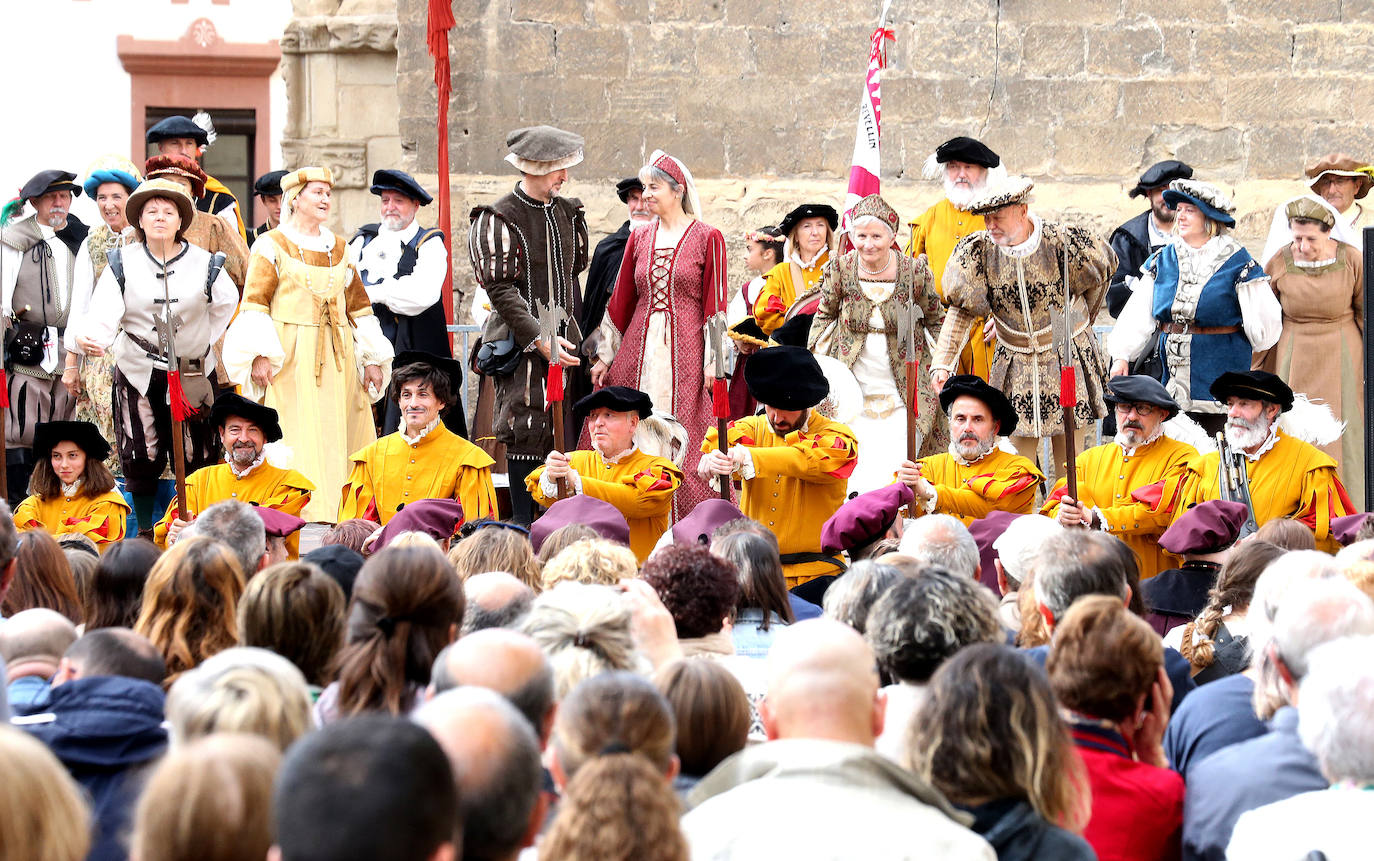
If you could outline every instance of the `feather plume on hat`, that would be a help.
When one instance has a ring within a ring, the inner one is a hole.
[[[217,133],[211,117],[206,111],[202,110],[197,112],[191,117],[191,121],[201,128],[206,133],[207,139],[206,147],[212,146],[215,142],[217,138]]]

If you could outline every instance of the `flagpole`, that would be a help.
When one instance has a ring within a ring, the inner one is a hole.
[[[449,0],[429,0],[427,36],[427,45],[433,60],[437,102],[437,129],[439,225],[448,260],[442,290],[442,299],[447,325],[452,326],[455,322],[455,314],[453,290],[450,169],[449,164],[448,105],[451,88],[448,33],[456,24]],[[452,353],[452,332],[445,332]]]
[[[870,39],[870,49],[856,129],[856,136],[843,212],[841,236],[841,251],[846,252],[854,248],[849,233],[849,212],[861,198],[880,192],[881,104],[880,79],[882,70],[886,67],[886,41],[895,40],[895,35],[885,25],[892,0],[884,0],[878,24]]]

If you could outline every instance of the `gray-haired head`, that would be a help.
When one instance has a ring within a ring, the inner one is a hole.
[[[870,560],[863,560],[853,564],[829,586],[823,598],[823,611],[825,616],[848,625],[860,633],[864,633],[871,608],[878,598],[893,584],[905,575],[897,568]]]
[[[1312,651],[1309,671],[1301,686],[1298,730],[1304,745],[1316,756],[1325,777],[1332,782],[1349,781],[1366,785],[1374,780],[1374,636],[1366,635],[1339,639],[1323,645]]]
[[[1063,533],[1064,527],[1051,517],[1025,516],[1014,519],[993,543],[1006,578],[1012,587],[1019,587],[1033,571],[1035,560],[1045,542],[1052,537]]]
[[[912,556],[925,563],[942,567],[958,575],[973,579],[978,576],[980,557],[976,542],[965,525],[955,517],[945,514],[929,514],[907,522],[898,552]]]
[[[1076,529],[1071,533],[1067,531],[1045,540],[1033,560],[1035,596],[1057,622],[1079,596],[1099,594],[1111,595],[1126,600],[1129,595],[1129,573],[1121,567],[1121,556],[1113,545],[1119,539],[1097,532]]]
[[[249,579],[258,570],[266,549],[266,532],[262,520],[250,505],[236,500],[227,500],[210,506],[197,515],[196,519],[181,535],[188,537],[192,535],[204,535],[222,542],[232,550],[241,567],[245,580]]]
[[[996,604],[991,592],[978,582],[936,566],[928,566],[914,576],[902,578],[879,597],[869,613],[865,635],[880,665],[896,680],[913,683],[925,683],[943,662],[965,646],[979,642],[997,643],[1004,639]]]
[[[1301,581],[1289,588],[1273,619],[1270,643],[1278,659],[1282,661],[1295,683],[1301,682],[1309,670],[1309,655],[1320,645],[1344,637],[1374,634],[1374,602],[1344,578],[1335,577]]]

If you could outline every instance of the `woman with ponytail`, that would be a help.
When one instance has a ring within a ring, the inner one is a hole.
[[[322,694],[315,709],[320,724],[362,712],[379,711],[405,716],[419,703],[437,653],[457,637],[466,605],[462,585],[443,555],[436,549],[421,547],[390,547],[370,558],[363,566],[354,585],[346,632],[346,643],[340,654],[338,678]]]
[[[539,847],[539,857],[545,861],[617,861],[633,859],[653,859],[657,861],[686,861],[689,857],[688,847],[679,825],[681,810],[678,800],[660,772],[643,756],[623,751],[608,751],[585,765],[565,788],[557,816]]]

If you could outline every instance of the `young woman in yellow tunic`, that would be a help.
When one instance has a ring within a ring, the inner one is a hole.
[[[348,479],[347,453],[359,451],[376,439],[371,404],[383,397],[385,377],[390,374],[393,348],[383,335],[359,275],[348,257],[344,241],[324,226],[331,210],[332,173],[326,168],[308,166],[282,177],[284,222],[255,242],[238,314],[224,339],[224,364],[232,381],[240,386],[243,394],[278,410],[286,442],[293,448],[296,468],[317,487],[302,515],[306,520],[332,523],[339,509],[340,491]]]
[[[781,233],[788,237],[785,247],[786,258],[766,273],[764,285],[754,306],[755,319],[765,334],[770,334],[785,322],[787,313],[797,298],[814,290],[819,284],[825,265],[829,262],[835,246],[835,230],[838,225],[838,214],[833,207],[823,204],[804,204],[791,211],[778,226]]]
[[[35,467],[30,483],[30,494],[13,512],[17,530],[44,529],[55,536],[71,533],[84,534],[95,542],[101,552],[124,538],[129,506],[115,488],[115,480],[103,461],[111,454],[111,447],[93,423],[72,421],[57,421],[37,424],[33,449]]]

